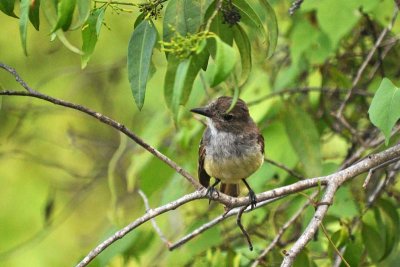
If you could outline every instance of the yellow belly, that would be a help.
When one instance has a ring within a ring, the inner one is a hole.
[[[226,183],[239,183],[241,179],[247,178],[257,170],[263,164],[264,158],[261,153],[256,153],[243,157],[236,157],[221,159],[216,160],[206,156],[204,162],[204,168],[208,174],[212,177],[217,178]]]

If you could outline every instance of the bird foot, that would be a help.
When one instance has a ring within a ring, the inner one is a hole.
[[[208,188],[206,192],[206,196],[209,196],[210,197],[209,202],[210,205],[211,201],[214,197],[214,193],[216,193],[217,196],[215,197],[219,198],[219,193],[217,189],[216,190],[214,186],[212,186]]]
[[[257,198],[254,192],[255,191],[250,190],[249,193],[249,197],[251,208],[252,209],[256,206],[257,202]]]

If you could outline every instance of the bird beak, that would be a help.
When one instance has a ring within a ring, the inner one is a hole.
[[[207,107],[203,107],[199,108],[195,108],[190,110],[191,112],[199,114],[207,117],[211,117],[212,115],[210,109]]]

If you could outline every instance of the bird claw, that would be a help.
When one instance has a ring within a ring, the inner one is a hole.
[[[206,196],[210,197],[209,202],[210,205],[211,201],[214,197],[213,196],[215,192],[217,194],[217,198],[219,198],[219,194],[218,190],[217,190],[212,186],[208,188],[206,192]]]
[[[249,197],[251,208],[251,210],[256,206],[257,202],[257,198],[254,192],[255,191],[250,190],[252,191],[249,191]]]

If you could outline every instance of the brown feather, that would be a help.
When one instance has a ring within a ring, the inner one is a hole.
[[[259,133],[257,140],[257,141],[261,148],[261,152],[263,156],[264,154],[264,138],[261,133],[260,135]]]
[[[239,196],[239,184],[231,184],[221,183],[220,190],[221,192],[230,196],[235,197]]]
[[[210,177],[207,173],[204,168],[204,161],[206,153],[206,150],[204,145],[203,144],[203,138],[200,143],[199,150],[198,172],[198,178],[200,182],[204,187],[208,188],[210,181]]]

